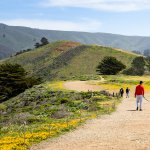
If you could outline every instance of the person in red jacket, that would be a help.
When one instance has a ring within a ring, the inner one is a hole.
[[[143,81],[140,81],[140,84],[136,86],[135,94],[137,109],[135,110],[138,110],[139,106],[138,108],[138,103],[140,103],[140,111],[142,111],[142,103],[144,95],[144,92]]]

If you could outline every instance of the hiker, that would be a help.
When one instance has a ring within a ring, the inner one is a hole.
[[[120,92],[121,97],[123,97],[124,91],[123,87],[122,89],[121,87]]]
[[[144,96],[144,92],[143,81],[140,81],[140,84],[136,86],[135,92],[136,104],[137,108],[135,109],[138,110],[139,106],[138,108],[138,103],[140,103],[140,111],[142,111],[142,101]]]
[[[126,91],[126,98],[129,98],[129,94],[130,90],[127,86]]]

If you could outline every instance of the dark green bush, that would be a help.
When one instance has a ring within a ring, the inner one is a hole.
[[[26,72],[22,66],[18,64],[13,64],[7,63],[5,64],[1,64],[0,67],[0,98],[0,102],[4,101],[10,98],[11,97],[15,96],[24,91],[25,91],[25,89],[29,88],[36,84],[39,84],[40,82],[40,80],[33,77],[28,77]]]
[[[104,57],[104,58],[99,64],[97,67],[97,71],[99,74],[108,75],[115,75],[127,67],[122,63],[122,62],[118,60],[114,57],[109,57],[108,56]]]

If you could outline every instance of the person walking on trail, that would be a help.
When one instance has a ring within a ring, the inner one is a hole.
[[[122,89],[121,87],[120,92],[121,97],[123,97],[124,91],[123,87]]]
[[[140,104],[140,111],[142,111],[142,103],[144,95],[144,92],[143,81],[140,81],[140,84],[136,86],[135,92],[136,104],[137,108],[135,109],[138,110],[139,108],[138,104],[139,105]]]
[[[129,98],[129,94],[130,90],[127,86],[126,91],[126,98]]]

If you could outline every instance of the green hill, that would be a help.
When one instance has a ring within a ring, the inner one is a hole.
[[[74,77],[78,77],[84,75],[96,75],[96,67],[101,60],[106,56],[115,56],[117,59],[122,61],[125,65],[130,66],[130,65],[132,61],[137,55],[132,53],[128,53],[128,52],[115,49],[112,48],[93,45],[83,45],[79,43],[67,41],[58,41],[53,43],[52,43],[37,49],[35,49],[32,51],[26,52],[22,54],[15,56],[5,60],[3,61],[14,63],[18,63],[22,65],[29,73],[30,74],[40,77],[47,80],[56,79],[71,79]]]

